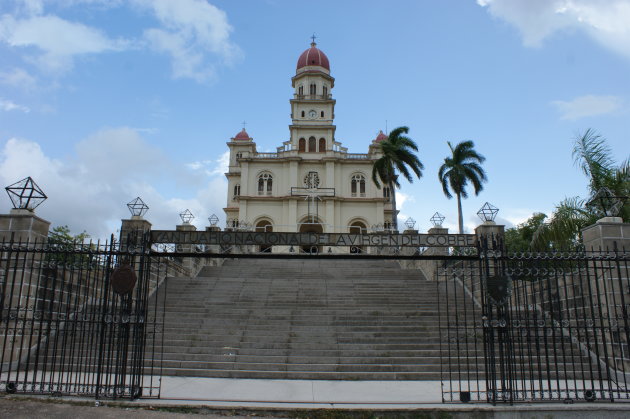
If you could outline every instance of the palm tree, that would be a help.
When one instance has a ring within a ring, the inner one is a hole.
[[[473,141],[465,141],[458,144],[454,149],[450,142],[447,142],[452,154],[450,157],[445,158],[444,162],[438,171],[438,176],[442,185],[443,191],[447,198],[451,199],[452,195],[451,191],[456,195],[458,207],[459,234],[463,234],[463,220],[461,199],[469,197],[465,187],[472,182],[476,196],[483,190],[483,182],[487,181],[487,175],[480,165],[485,161],[485,157],[477,153],[474,149],[474,145]]]
[[[397,230],[397,213],[395,188],[400,188],[397,171],[408,181],[412,184],[413,180],[410,170],[416,175],[418,179],[422,177],[422,171],[424,167],[414,152],[418,152],[418,148],[414,141],[405,135],[410,129],[405,126],[401,126],[391,131],[387,139],[379,143],[382,154],[380,158],[375,161],[373,165],[372,176],[373,181],[380,190],[381,186],[380,182],[389,186],[391,192],[393,216],[392,219],[394,230]]]
[[[606,188],[618,197],[630,197],[630,160],[626,160],[620,165],[616,167],[611,151],[604,138],[590,128],[574,139],[573,156],[574,162],[588,178],[589,183],[588,187],[590,196],[594,196],[601,188]],[[530,246],[535,249],[562,248],[575,248],[580,246],[580,233],[583,228],[593,224],[604,214],[606,209],[600,207],[602,203],[596,202],[587,206],[588,200],[577,197],[571,197],[564,200],[558,205],[549,221],[538,229],[534,235]],[[619,211],[619,216],[626,221],[630,218],[630,205],[626,201]]]

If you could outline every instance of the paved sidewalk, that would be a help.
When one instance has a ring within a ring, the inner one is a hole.
[[[161,399],[155,403],[171,403],[176,400],[197,404],[212,402],[212,405],[223,406],[237,405],[242,406],[279,407],[329,407],[336,405],[390,406],[394,407],[424,404],[441,404],[440,381],[348,381],[300,380],[237,379],[180,377],[163,377],[162,382]]]

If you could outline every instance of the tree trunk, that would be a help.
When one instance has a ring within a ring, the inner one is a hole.
[[[458,215],[459,230],[459,234],[463,234],[463,216],[462,211],[461,194],[457,193]]]
[[[389,185],[391,195],[392,209],[393,210],[392,215],[392,223],[394,231],[398,231],[397,224],[397,213],[396,198],[396,194],[395,185],[390,181],[388,187]]]

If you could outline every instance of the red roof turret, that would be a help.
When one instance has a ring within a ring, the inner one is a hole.
[[[379,133],[377,136],[374,140],[374,142],[380,142],[388,139],[388,136],[384,134],[382,130],[381,129]]]
[[[232,140],[239,141],[246,141],[251,140],[251,138],[244,128],[232,138],[234,139]]]

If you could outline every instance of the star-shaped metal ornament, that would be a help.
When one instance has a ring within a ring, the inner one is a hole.
[[[214,214],[212,214],[208,219],[210,223],[211,226],[216,226],[219,220],[219,218]]]
[[[616,196],[609,188],[603,187],[599,189],[587,203],[586,206],[600,216],[609,217],[614,217],[618,215],[628,197],[626,196]]]
[[[487,202],[486,202],[477,213],[481,220],[485,222],[491,222],[495,220],[496,216],[499,211],[500,210],[496,207]]]
[[[409,217],[405,222],[406,227],[410,230],[414,228],[416,223],[416,222],[413,218]]]
[[[433,214],[433,215],[430,219],[430,220],[434,227],[441,227],[445,218],[445,216],[444,216],[438,212],[437,212]]]
[[[133,200],[127,204],[127,206],[132,216],[143,216],[147,212],[149,208],[140,197],[138,197]]]
[[[5,188],[13,205],[13,209],[26,209],[32,211],[48,198],[41,189],[30,176],[10,185]]]
[[[181,219],[184,222],[182,223],[188,224],[195,218],[191,211],[188,209],[186,209],[186,210],[179,214]]]

